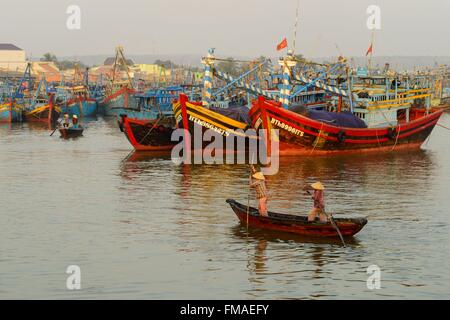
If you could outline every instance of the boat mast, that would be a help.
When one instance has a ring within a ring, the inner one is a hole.
[[[204,70],[203,90],[202,95],[202,102],[203,106],[207,106],[211,103],[212,89],[212,78],[213,76],[212,69],[214,65],[215,58],[214,56],[214,52],[215,48],[211,48],[208,50],[208,54],[207,56],[203,58],[201,62],[205,65]]]

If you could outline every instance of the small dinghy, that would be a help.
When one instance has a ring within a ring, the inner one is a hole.
[[[337,237],[339,236],[334,226],[329,222],[325,223],[316,221],[312,222],[307,222],[307,216],[303,216],[284,214],[269,212],[267,217],[261,216],[256,208],[252,207],[249,207],[248,212],[248,225],[251,227],[267,229],[293,233],[301,235],[319,237]],[[352,236],[359,232],[367,223],[367,218],[336,218],[332,217],[341,232],[342,236]],[[247,224],[247,206],[239,203],[232,199],[225,200],[231,207],[243,225]]]
[[[60,128],[59,130],[61,137],[62,138],[66,139],[80,137],[78,136],[82,136],[83,131],[83,127],[79,126],[78,128],[68,127],[70,128]]]

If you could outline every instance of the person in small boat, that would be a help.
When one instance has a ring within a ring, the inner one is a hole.
[[[327,217],[325,213],[324,190],[325,189],[322,183],[320,182],[316,182],[310,185],[310,186],[314,191],[312,198],[314,202],[313,208],[311,210],[308,215],[308,221],[315,221],[318,216],[321,222],[327,222]]]
[[[68,128],[70,124],[69,117],[69,116],[66,112],[64,115],[63,126],[63,128]]]
[[[78,119],[77,115],[73,115],[72,120],[72,128],[77,129],[78,129],[79,125],[78,124]]]
[[[264,216],[268,216],[267,207],[267,198],[268,198],[266,185],[265,182],[265,178],[262,172],[258,172],[253,168],[252,167],[253,173],[250,180],[250,186],[251,188],[255,188],[256,194],[256,199],[257,197],[259,203],[258,206],[259,211],[260,215]]]

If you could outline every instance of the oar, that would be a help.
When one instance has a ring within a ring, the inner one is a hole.
[[[61,123],[59,120],[55,128],[51,134],[50,135],[51,137],[54,133],[59,127],[58,125],[61,125]]]
[[[246,223],[247,229],[247,233],[248,233],[249,215],[249,211],[250,197],[251,189],[249,184],[248,193],[247,210]],[[251,178],[253,171],[253,167],[254,153],[252,153],[252,159],[250,165],[251,166],[250,173],[250,180],[251,182]]]
[[[335,222],[333,217],[324,211],[322,211],[327,217],[330,221],[330,222],[337,232],[342,242],[344,247],[346,247],[346,245],[343,237],[340,231],[340,230]],[[310,196],[311,194],[307,189],[306,191]]]
[[[332,225],[336,230],[342,242],[344,247],[346,247],[346,245],[343,237],[340,231],[340,230],[335,222],[333,217],[324,211],[323,212],[329,219]]]

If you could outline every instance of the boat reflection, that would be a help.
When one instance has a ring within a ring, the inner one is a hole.
[[[335,245],[341,247],[343,242],[337,237],[312,237],[304,236],[292,233],[274,231],[270,230],[254,228],[249,227],[247,232],[246,226],[239,224],[231,227],[231,234],[236,239],[255,242],[263,240],[269,243],[275,243],[279,244],[279,242],[305,244],[320,244]],[[347,246],[356,246],[360,244],[360,241],[355,237],[346,237],[345,240]]]

